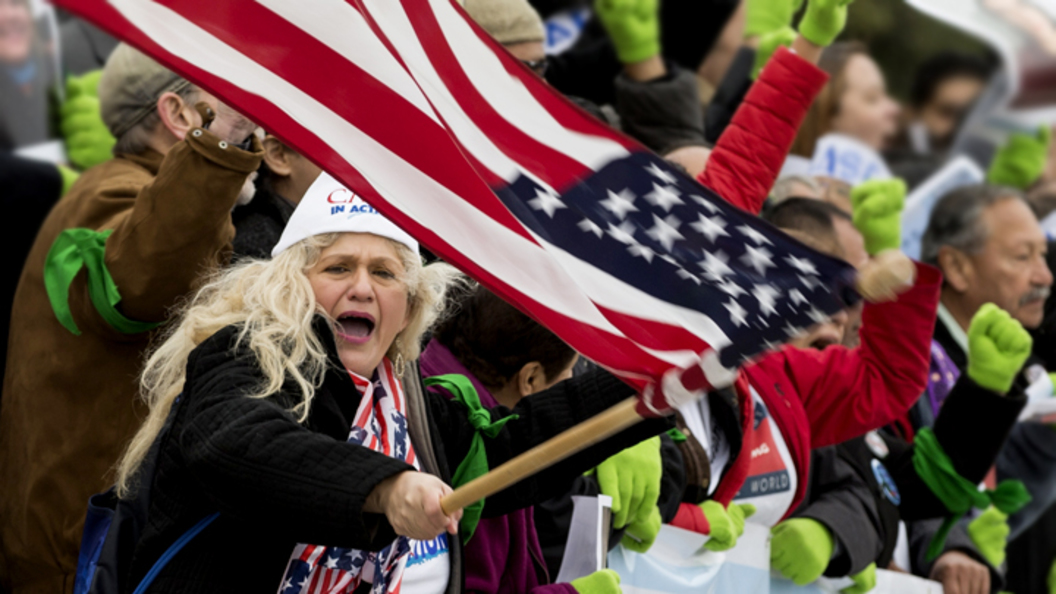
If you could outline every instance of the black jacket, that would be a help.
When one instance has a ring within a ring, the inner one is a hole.
[[[238,326],[229,326],[203,342],[189,357],[184,391],[172,417],[172,428],[160,446],[155,475],[150,483],[150,511],[130,569],[128,584],[137,583],[169,544],[204,517],[219,510],[221,516],[186,546],[158,576],[148,592],[275,592],[294,546],[300,542],[374,550],[382,549],[396,537],[384,515],[363,512],[364,501],[379,481],[412,468],[400,461],[345,441],[360,397],[339,359],[327,321],[318,316],[313,328],[327,346],[331,366],[315,395],[307,423],[300,425],[288,411],[299,399],[293,386],[262,400],[244,396],[261,381],[252,350],[235,346]],[[487,443],[488,463],[492,468],[632,395],[634,390],[604,371],[567,381],[520,403],[513,411],[501,407],[492,411],[493,418],[520,415]],[[667,422],[653,419],[633,427],[489,498],[484,515],[499,515],[546,500],[585,471],[624,448],[667,429]],[[466,456],[474,431],[459,403],[426,394],[432,452],[452,469]]]

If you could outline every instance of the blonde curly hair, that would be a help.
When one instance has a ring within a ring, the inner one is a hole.
[[[175,400],[183,388],[188,357],[197,346],[220,330],[233,324],[242,325],[236,344],[247,346],[253,351],[262,374],[261,385],[247,397],[263,398],[278,392],[285,381],[292,380],[300,389],[303,400],[290,410],[301,423],[307,419],[316,388],[321,385],[327,365],[326,348],[312,330],[312,318],[320,312],[306,272],[319,261],[322,251],[335,243],[341,234],[331,233],[310,237],[292,246],[271,260],[249,260],[214,275],[182,309],[146,362],[140,381],[141,397],[149,407],[148,416],[128,446],[117,466],[117,490],[119,496],[126,497],[134,491],[133,477],[163,427]],[[387,239],[395,247],[405,269],[397,278],[407,288],[409,323],[394,339],[385,356],[395,360],[398,354],[408,361],[416,360],[420,353],[420,338],[437,318],[443,307],[445,291],[459,278],[459,273],[448,264],[434,264],[424,268],[419,256],[403,244]]]

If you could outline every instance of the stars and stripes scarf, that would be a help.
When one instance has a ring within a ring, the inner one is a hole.
[[[409,538],[401,536],[378,553],[347,548],[304,544],[298,544],[293,551],[281,584],[278,590],[278,594],[351,594],[363,580],[372,584],[371,594],[393,594],[399,592],[410,549]],[[348,441],[398,459],[420,469],[409,437],[404,393],[391,361],[384,359],[370,380],[351,372],[351,377],[361,395],[361,401],[350,430]]]

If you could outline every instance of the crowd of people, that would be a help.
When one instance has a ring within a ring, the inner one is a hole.
[[[850,306],[740,368],[732,386],[697,395],[671,416],[647,419],[463,510],[444,510],[440,499],[459,486],[636,394],[628,384],[580,355],[551,331],[435,256],[312,161],[207,91],[72,16],[61,26],[65,87],[49,96],[49,47],[37,34],[29,0],[0,0],[0,194],[12,218],[2,290],[3,391],[0,400],[0,592],[19,594],[170,592],[543,592],[618,594],[621,576],[609,568],[556,584],[572,523],[574,496],[611,496],[610,546],[647,554],[664,525],[708,535],[707,550],[730,551],[750,523],[770,530],[771,570],[802,586],[823,576],[851,578],[846,594],[870,592],[881,568],[939,581],[947,594],[1056,592],[1056,420],[1023,411],[1056,396],[1056,353],[1051,242],[1041,223],[1056,210],[1056,151],[1047,128],[1010,136],[983,167],[986,180],[947,191],[929,212],[913,279],[899,293]],[[902,248],[905,198],[953,158],[964,119],[995,74],[990,57],[951,52],[929,56],[915,73],[905,106],[888,95],[885,76],[865,45],[841,37],[852,0],[463,0],[465,13],[517,59],[580,107],[670,161],[728,201],[814,249],[859,269]],[[811,168],[833,142],[876,160],[867,172]],[[42,163],[19,151],[57,136],[66,144],[63,164]],[[343,195],[358,217],[332,216],[334,195]],[[546,32],[559,24],[574,29],[559,45]]]

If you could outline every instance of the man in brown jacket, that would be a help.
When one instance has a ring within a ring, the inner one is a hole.
[[[178,301],[193,291],[202,274],[226,260],[234,233],[230,213],[250,173],[256,170],[263,155],[251,123],[210,96],[128,46],[118,46],[106,65],[99,91],[103,118],[117,140],[114,159],[86,171],[45,220],[22,272],[14,303],[0,418],[0,588],[19,594],[72,592],[87,499],[112,485],[112,468],[146,410],[138,400],[137,376],[149,343]]]

